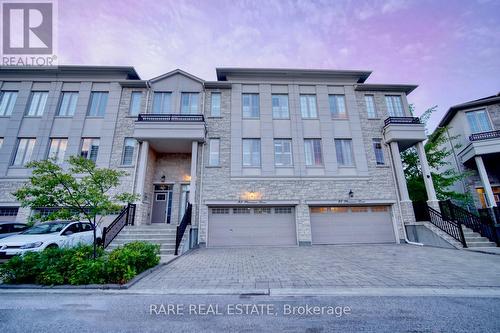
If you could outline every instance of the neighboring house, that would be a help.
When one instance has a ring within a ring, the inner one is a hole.
[[[371,71],[217,68],[217,81],[206,81],[178,69],[144,82],[131,67],[100,67],[60,66],[56,68],[1,68],[0,75],[0,213],[6,219],[24,221],[31,211],[19,207],[10,193],[26,181],[31,171],[23,166],[29,161],[53,157],[65,167],[67,156],[78,154],[95,161],[98,167],[109,167],[127,171],[119,190],[138,193],[136,224],[178,225],[190,202],[193,206],[191,238],[206,246],[255,246],[400,242],[405,239],[404,223],[415,221],[399,153],[415,144],[419,153],[430,204],[436,207],[437,202],[422,144],[426,137],[423,124],[411,116],[406,97],[416,85],[364,84]],[[41,207],[40,212],[51,210]]]
[[[471,192],[476,208],[490,208],[499,205],[500,198],[500,94],[468,102],[451,107],[437,126],[446,128],[442,135],[446,135],[453,140],[447,143],[447,148],[453,152],[448,158],[449,164],[442,169],[447,169],[451,167],[460,172],[469,171],[472,175],[460,183],[455,184],[454,190],[462,193]],[[458,150],[453,147],[459,145]]]

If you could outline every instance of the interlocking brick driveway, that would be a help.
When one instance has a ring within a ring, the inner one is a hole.
[[[270,288],[377,287],[438,287],[443,288],[500,287],[500,256],[449,249],[403,245],[369,245],[364,246],[322,246],[279,248],[204,249],[196,250],[180,258],[141,280],[132,288],[161,290],[169,289],[237,288],[252,289]]]

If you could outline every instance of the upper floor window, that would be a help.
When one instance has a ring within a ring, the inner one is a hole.
[[[375,138],[373,139],[372,140],[373,148],[376,160],[376,164],[379,165],[383,165],[385,164],[383,150],[381,140],[380,138]]]
[[[26,115],[31,116],[42,116],[45,109],[46,104],[48,96],[48,92],[44,91],[33,91],[31,94],[30,102]]]
[[[81,156],[94,162],[96,162],[99,148],[100,140],[97,138],[82,138],[82,143]]]
[[[198,93],[183,93],[185,92],[181,93],[181,114],[198,114]]]
[[[131,94],[130,104],[129,113],[130,116],[137,116],[140,112],[142,96],[142,92],[140,91],[133,91]]]
[[[377,116],[375,105],[374,95],[365,95],[364,97],[365,101],[367,114],[368,118],[376,118]]]
[[[321,139],[304,139],[305,160],[306,166],[320,166],[323,164],[322,153],[321,143]]]
[[[337,94],[338,95],[329,95],[329,101],[330,111],[333,119],[334,118],[338,118],[343,119],[347,118],[347,117],[345,97],[346,96]]]
[[[31,161],[32,155],[36,140],[35,138],[19,138],[17,143],[17,147],[15,156],[13,160],[12,165],[17,166],[22,166]]]
[[[125,138],[124,142],[122,158],[122,165],[129,166],[133,165],[133,161],[134,153],[137,141],[133,138]]]
[[[17,97],[17,91],[0,91],[0,116],[10,116],[12,113]]]
[[[352,140],[350,139],[335,139],[335,146],[338,166],[354,166],[354,161],[352,147]]]
[[[153,107],[153,113],[156,114],[167,114],[171,113],[171,95],[173,95],[169,92],[155,92],[154,94]]]
[[[259,118],[260,114],[259,98],[259,94],[250,94],[244,93],[246,94],[242,94],[242,106],[243,118]]]
[[[50,141],[49,151],[48,154],[48,158],[53,160],[57,164],[61,164],[64,160],[65,153],[67,146],[67,138],[52,138]]]
[[[220,164],[220,139],[216,138],[209,140],[209,166],[219,166]]]
[[[62,94],[58,112],[58,116],[73,116],[75,113],[77,104],[78,96],[78,92],[62,92]]]
[[[284,94],[273,94],[272,97],[272,108],[273,118],[276,119],[288,119],[289,117],[288,95]]]
[[[243,166],[254,167],[260,167],[261,161],[261,144],[260,139],[242,139],[243,147]]]
[[[493,129],[488,115],[486,110],[477,110],[479,111],[474,111],[466,112],[466,116],[472,133],[478,133],[492,131]]]
[[[389,116],[394,117],[404,117],[404,112],[402,103],[401,96],[397,95],[398,96],[385,96],[388,112]]]
[[[316,118],[318,117],[317,113],[316,100],[316,95],[310,94],[308,95],[300,95],[300,107],[302,118]]]
[[[91,92],[90,103],[88,112],[88,116],[97,117],[104,117],[108,99],[108,92]]]
[[[211,93],[211,116],[214,117],[220,117],[221,115],[221,93],[216,92],[212,92],[214,93]]]
[[[275,165],[278,166],[293,166],[292,151],[292,139],[274,139]]]

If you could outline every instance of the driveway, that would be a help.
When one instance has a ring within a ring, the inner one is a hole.
[[[337,246],[325,246],[274,248],[201,249],[186,254],[138,282],[132,289],[155,290],[194,289],[247,289],[292,288],[380,287],[387,288],[416,287],[453,288],[500,287],[500,256],[459,250],[396,244],[390,245]]]

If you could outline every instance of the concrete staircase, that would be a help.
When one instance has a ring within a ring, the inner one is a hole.
[[[163,262],[174,256],[177,225],[165,224],[153,224],[151,225],[129,226],[124,227],[123,229],[109,245],[106,249],[110,251],[127,243],[135,241],[142,241],[161,245],[160,246],[160,255]]]
[[[483,237],[478,233],[462,225],[463,230],[466,243],[469,248],[488,247],[496,247],[496,243],[489,241],[489,239],[485,237]]]

